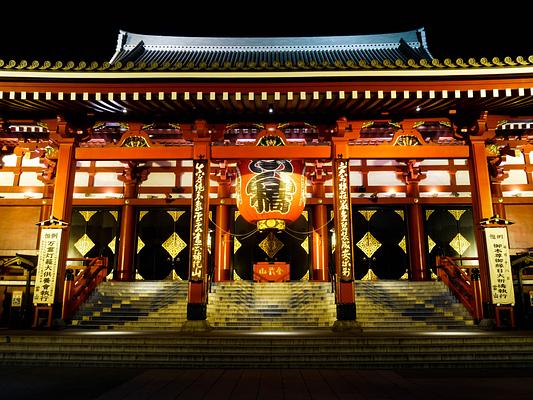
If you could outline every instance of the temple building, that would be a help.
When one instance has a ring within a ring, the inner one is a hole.
[[[423,29],[406,32],[359,36],[244,38],[168,37],[119,32],[116,50],[108,62],[0,60],[0,326],[22,327],[63,324],[76,328],[191,329],[331,328],[340,330],[469,327],[494,321],[498,327],[530,326],[533,318],[533,268],[529,268],[533,243],[533,57],[439,60],[432,56]]]

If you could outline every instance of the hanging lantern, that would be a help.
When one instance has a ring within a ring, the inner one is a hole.
[[[256,223],[259,230],[270,229],[284,230],[286,224],[296,220],[301,214],[305,206],[306,192],[306,179],[304,173],[305,165],[304,161],[296,160],[242,160],[238,165],[237,191],[237,205],[241,216],[250,223]]]

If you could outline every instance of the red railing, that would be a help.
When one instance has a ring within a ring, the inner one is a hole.
[[[470,313],[476,322],[479,322],[483,317],[480,280],[479,279],[479,270],[478,266],[458,266],[455,261],[459,260],[463,261],[468,260],[479,260],[473,257],[459,258],[443,256],[437,256],[436,260],[437,274],[441,281],[445,283]]]
[[[83,303],[84,303],[93,291],[105,278],[107,274],[108,261],[107,257],[98,257],[94,258],[67,258],[67,261],[82,261],[87,265],[75,266],[68,266],[65,281],[63,299],[62,320],[69,320]]]

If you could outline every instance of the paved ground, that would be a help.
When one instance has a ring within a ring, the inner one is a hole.
[[[473,400],[489,400],[493,399],[512,400],[533,400],[533,368],[507,369],[479,369],[382,369],[378,370],[330,369],[176,369],[120,368],[76,368],[0,366],[0,400],[36,399],[103,400],[128,399],[266,399],[270,400],[287,399],[356,399]],[[28,335],[80,335],[79,331],[66,330],[56,331],[38,330],[22,331],[0,330],[1,336]],[[477,335],[532,335],[533,331],[478,331]],[[401,332],[405,336],[435,334],[430,332]],[[219,335],[242,335],[259,333],[226,332]],[[157,335],[163,332],[135,332],[140,335]],[[398,333],[381,332],[370,334],[378,336]],[[110,334],[96,331],[84,334]],[[308,332],[298,332],[293,334],[311,334]],[[322,335],[333,335],[330,331]],[[369,334],[360,332],[361,337]]]
[[[316,399],[320,400],[339,399],[367,399],[474,400],[478,399],[527,400],[533,399],[533,369],[485,370],[481,369],[455,370],[350,370],[282,369],[233,370],[211,369],[202,370],[156,369],[139,369],[0,367],[0,398],[8,400],[29,399],[73,399],[80,400],[97,399],[101,400],[174,399]]]

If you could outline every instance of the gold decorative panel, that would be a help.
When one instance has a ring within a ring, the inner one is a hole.
[[[140,237],[138,237],[137,244],[137,253],[138,255],[144,246],[145,248],[145,245],[143,241],[142,241]]]
[[[413,146],[420,145],[422,144],[418,138],[416,136],[412,135],[400,135],[396,140],[394,144],[394,145],[399,146]]]
[[[301,243],[301,247],[304,249],[307,254],[309,254],[309,241],[307,236],[304,241]]]
[[[233,253],[235,254],[242,245],[238,240],[237,238],[234,238],[233,247]]]
[[[167,277],[164,278],[165,281],[182,281],[182,280],[173,268],[172,270]]]
[[[361,279],[362,281],[366,281],[379,280],[378,276],[374,273],[372,269],[369,268],[368,272]]]
[[[408,270],[406,268],[406,270],[403,275],[398,279],[400,280],[408,280],[409,278]]]
[[[85,220],[87,223],[90,220],[93,215],[97,213],[97,211],[79,211],[79,212]]]
[[[302,210],[302,215],[305,219],[306,221],[310,220],[308,218],[308,212],[309,211],[305,210],[303,212]]]
[[[274,258],[276,254],[277,254],[279,250],[284,247],[284,244],[278,239],[277,238],[273,232],[270,232],[264,240],[259,243],[259,247],[271,258]]]
[[[449,213],[458,221],[460,220],[462,215],[467,211],[465,210],[448,210]]]
[[[114,237],[108,244],[108,246],[113,253],[113,254],[115,253],[116,243],[116,237]]]
[[[257,228],[260,232],[267,229],[284,230],[286,226],[284,220],[278,219],[266,219],[264,220],[259,220],[256,222]]]
[[[95,246],[95,243],[91,240],[87,234],[84,234],[74,245],[74,246],[79,252],[83,257]]]
[[[167,211],[167,212],[172,218],[175,223],[185,212],[186,211],[184,211]]]
[[[118,221],[118,211],[109,211],[109,212],[113,217],[116,220],[114,221]]]
[[[406,237],[404,236],[398,244],[398,246],[405,252],[403,253],[407,253],[406,244]]]
[[[240,215],[240,212],[239,211],[235,211],[234,218],[236,221]]]
[[[149,212],[147,211],[140,211],[139,216],[139,221],[141,221],[144,216]]]
[[[372,217],[377,211],[378,210],[360,210],[358,212],[369,222]]]
[[[187,245],[179,236],[176,232],[173,232],[173,233],[162,245],[163,248],[170,254],[172,258],[175,258]]]
[[[452,240],[449,244],[458,254],[462,256],[470,246],[470,242],[459,233]]]
[[[381,247],[381,243],[369,232],[367,232],[360,240],[357,244],[356,244],[358,248],[362,250],[368,258],[372,257],[373,254]]]
[[[403,220],[405,219],[404,210],[394,210],[401,218]]]
[[[436,245],[436,244],[428,234],[428,251],[431,252],[432,250]]]
[[[435,210],[425,210],[425,215],[427,221],[431,215]]]

